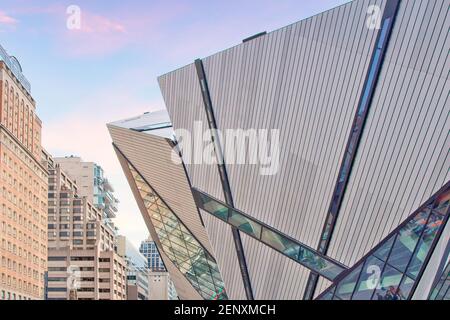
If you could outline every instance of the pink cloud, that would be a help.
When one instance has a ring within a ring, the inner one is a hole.
[[[12,26],[16,25],[18,21],[12,17],[6,14],[5,12],[1,11],[0,12],[0,25],[7,25]]]
[[[81,11],[81,29],[75,29],[72,31],[93,34],[98,34],[121,33],[125,32],[125,26],[119,22],[113,20],[103,16],[97,15],[87,12]]]
[[[81,28],[72,30],[66,29],[58,35],[58,41],[64,53],[74,57],[85,56],[101,56],[113,53],[130,46],[140,46],[151,47],[155,45],[161,37],[163,30],[163,25],[170,24],[173,20],[189,10],[185,5],[177,4],[169,8],[155,5],[151,9],[141,10],[130,10],[119,12],[111,12],[100,15],[86,10],[81,7]]]

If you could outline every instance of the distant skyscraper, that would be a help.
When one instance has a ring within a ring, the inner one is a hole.
[[[154,241],[153,241],[150,236],[147,240],[142,241],[139,250],[141,254],[145,257],[146,257],[147,261],[148,268],[153,271],[166,271],[164,264],[160,256],[156,245]]]
[[[133,245],[125,236],[117,236],[117,252],[120,256],[124,257],[127,264],[127,300],[148,300],[150,295],[149,278],[150,270],[147,265],[147,260]]]
[[[44,281],[47,264],[47,171],[41,162],[41,121],[36,114],[36,104],[31,94],[30,84],[22,73],[22,67],[16,58],[8,55],[0,44],[0,300],[17,300],[44,299]]]

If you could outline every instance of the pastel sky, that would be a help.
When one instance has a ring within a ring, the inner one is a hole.
[[[121,233],[129,238],[137,247],[148,233],[111,145],[111,141],[105,123],[164,108],[164,103],[156,79],[160,75],[209,55],[240,43],[244,38],[263,31],[270,31],[348,2],[348,0],[231,0],[224,1],[207,0],[74,0],[70,1],[42,0],[0,0],[0,43],[9,53],[19,59],[25,75],[31,83],[33,96],[37,102],[38,115],[43,121],[43,145],[53,156],[77,155],[86,160],[100,164],[113,184],[120,202],[116,223]],[[71,4],[81,8],[81,29],[67,29],[67,9]]]

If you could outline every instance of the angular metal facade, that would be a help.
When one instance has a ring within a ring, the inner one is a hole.
[[[290,254],[291,248],[275,250],[263,243],[261,233],[255,236],[256,225],[247,220],[243,224],[234,223],[205,207],[195,210],[192,196],[184,193],[192,187],[192,193],[201,192],[217,200],[230,210],[235,210],[295,241],[302,247],[314,249],[313,258],[325,255],[352,270],[360,260],[402,224],[408,216],[440,190],[450,179],[449,97],[450,47],[448,11],[450,0],[357,0],[278,30],[260,36],[201,60],[205,78],[198,77],[198,61],[159,77],[159,82],[173,128],[193,132],[200,127],[203,133],[210,128],[212,115],[216,129],[259,129],[278,130],[280,137],[279,169],[275,175],[260,175],[260,164],[231,164],[225,157],[224,166],[186,163],[183,171],[176,171],[171,162],[164,170],[185,174],[190,187],[174,185],[162,179],[159,187],[167,193],[161,197],[180,202],[175,195],[181,187],[191,210],[184,213],[181,205],[177,211],[183,220],[196,216],[192,226],[203,224],[207,232],[199,240],[216,258],[229,299],[248,299],[248,279],[254,299],[296,299],[316,297],[330,286],[335,279],[320,276],[317,283],[311,279],[320,274],[312,267],[294,260]],[[418,280],[408,298],[423,298],[431,294],[432,287]],[[140,153],[146,148],[139,139],[126,141],[110,127],[114,141],[122,139],[123,148],[130,144]],[[222,153],[227,141],[210,135],[202,137],[205,144],[214,142],[216,155]],[[380,26],[373,29],[368,23],[373,5],[380,11]],[[445,254],[433,252],[434,246],[430,251],[430,265],[442,264]],[[426,268],[423,279],[436,277],[437,268]],[[236,231],[237,227],[241,239],[243,260],[236,244]],[[151,168],[141,160],[148,169],[147,174],[160,170],[158,162]],[[333,226],[330,233],[324,227],[329,220]],[[335,195],[339,193],[339,204],[333,208]],[[448,237],[438,247],[447,247]],[[322,246],[324,237],[329,237],[326,246]],[[205,90],[211,100],[205,103]],[[224,188],[224,176],[230,189]]]

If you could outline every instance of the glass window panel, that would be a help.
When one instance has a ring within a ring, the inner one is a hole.
[[[450,286],[450,279],[447,279],[444,283],[440,290],[439,291],[436,297],[436,300],[443,300],[443,299],[445,296],[447,291]]]
[[[428,222],[422,237],[420,240],[407,271],[408,275],[414,278],[416,278],[427,256],[431,246],[435,238],[438,231],[442,224],[442,216],[436,214],[432,214]]]
[[[208,299],[212,299],[214,297],[218,299],[227,299],[223,282],[218,271],[218,267],[213,258],[209,256],[201,245],[180,222],[174,213],[167,208],[162,201],[144,181],[129,163],[129,168],[134,178],[142,199],[146,205],[147,212],[152,220],[163,250],[169,258],[185,276],[198,293]]]
[[[209,289],[205,287],[201,287],[200,290],[201,288],[201,293],[202,297],[205,297],[203,298],[209,300],[211,299],[216,295],[215,291]]]
[[[231,214],[228,222],[231,224],[235,226],[244,232],[255,237],[259,239],[261,234],[261,225],[253,221],[233,210],[231,210]]]
[[[162,221],[165,225],[166,226],[170,226],[172,228],[177,228],[178,226],[178,224],[176,220],[170,219],[168,217],[164,216],[162,216]],[[168,228],[165,229],[169,230]]]
[[[336,288],[336,292],[335,294],[339,296],[342,300],[350,300],[355,287],[359,276],[362,270],[362,264],[354,270],[343,279],[340,281]]]
[[[448,191],[437,198],[433,205],[433,209],[443,215],[446,213],[450,204],[450,190],[448,190]]]
[[[170,234],[168,235],[170,242],[171,240],[172,245],[175,244],[180,247],[182,248],[183,251],[187,252],[186,243],[181,239],[175,236],[173,236]],[[177,248],[180,250],[182,250],[181,249]]]
[[[200,251],[203,251],[203,249],[194,243],[188,242],[186,241],[185,243],[189,251],[193,253],[196,253]]]
[[[300,246],[297,244],[279,234],[276,233],[264,227],[263,226],[262,231],[261,241],[291,257],[297,259],[299,254]]]
[[[200,193],[199,195],[202,201],[203,207],[203,209],[214,215],[222,220],[226,221],[228,220],[229,208],[225,206],[210,198]]]
[[[192,264],[195,274],[196,272],[197,277],[207,277],[211,283],[212,282],[213,282],[212,278],[210,275],[210,270],[208,266],[201,263],[193,263],[193,266]]]
[[[309,268],[318,272],[325,277],[331,280],[344,271],[344,269],[330,262],[318,255],[314,252],[304,247],[300,247],[298,258],[299,263],[300,262]]]
[[[363,268],[361,275],[352,298],[352,300],[370,300],[375,289],[379,283],[381,274],[383,267],[384,263],[379,259],[371,255],[366,261]]]
[[[333,287],[331,288],[324,293],[323,296],[319,299],[322,300],[331,300],[333,299],[333,295],[335,288],[336,287]]]
[[[401,229],[400,230],[396,240],[389,258],[388,263],[399,270],[403,272],[405,271],[413,252],[425,226],[429,213],[427,210],[418,214]]]
[[[447,291],[444,297],[443,296],[443,300],[448,301],[450,300],[450,286],[449,288],[448,286]]]
[[[400,292],[403,296],[407,298],[409,295],[411,291],[415,281],[409,277],[407,276],[405,276],[400,286]]]
[[[394,234],[390,239],[381,246],[374,254],[375,256],[383,261],[386,261],[388,257],[388,255],[391,249],[395,239],[396,238]]]
[[[380,284],[375,291],[373,298],[375,300],[405,300],[406,298],[401,291],[399,287],[400,282],[402,278],[403,274],[397,270],[393,268],[386,264],[385,270],[383,272]]]
[[[197,274],[197,278],[201,289],[207,288],[207,289],[212,291],[215,292],[216,288],[213,282],[212,278],[208,277],[204,274],[203,276],[198,276]]]

